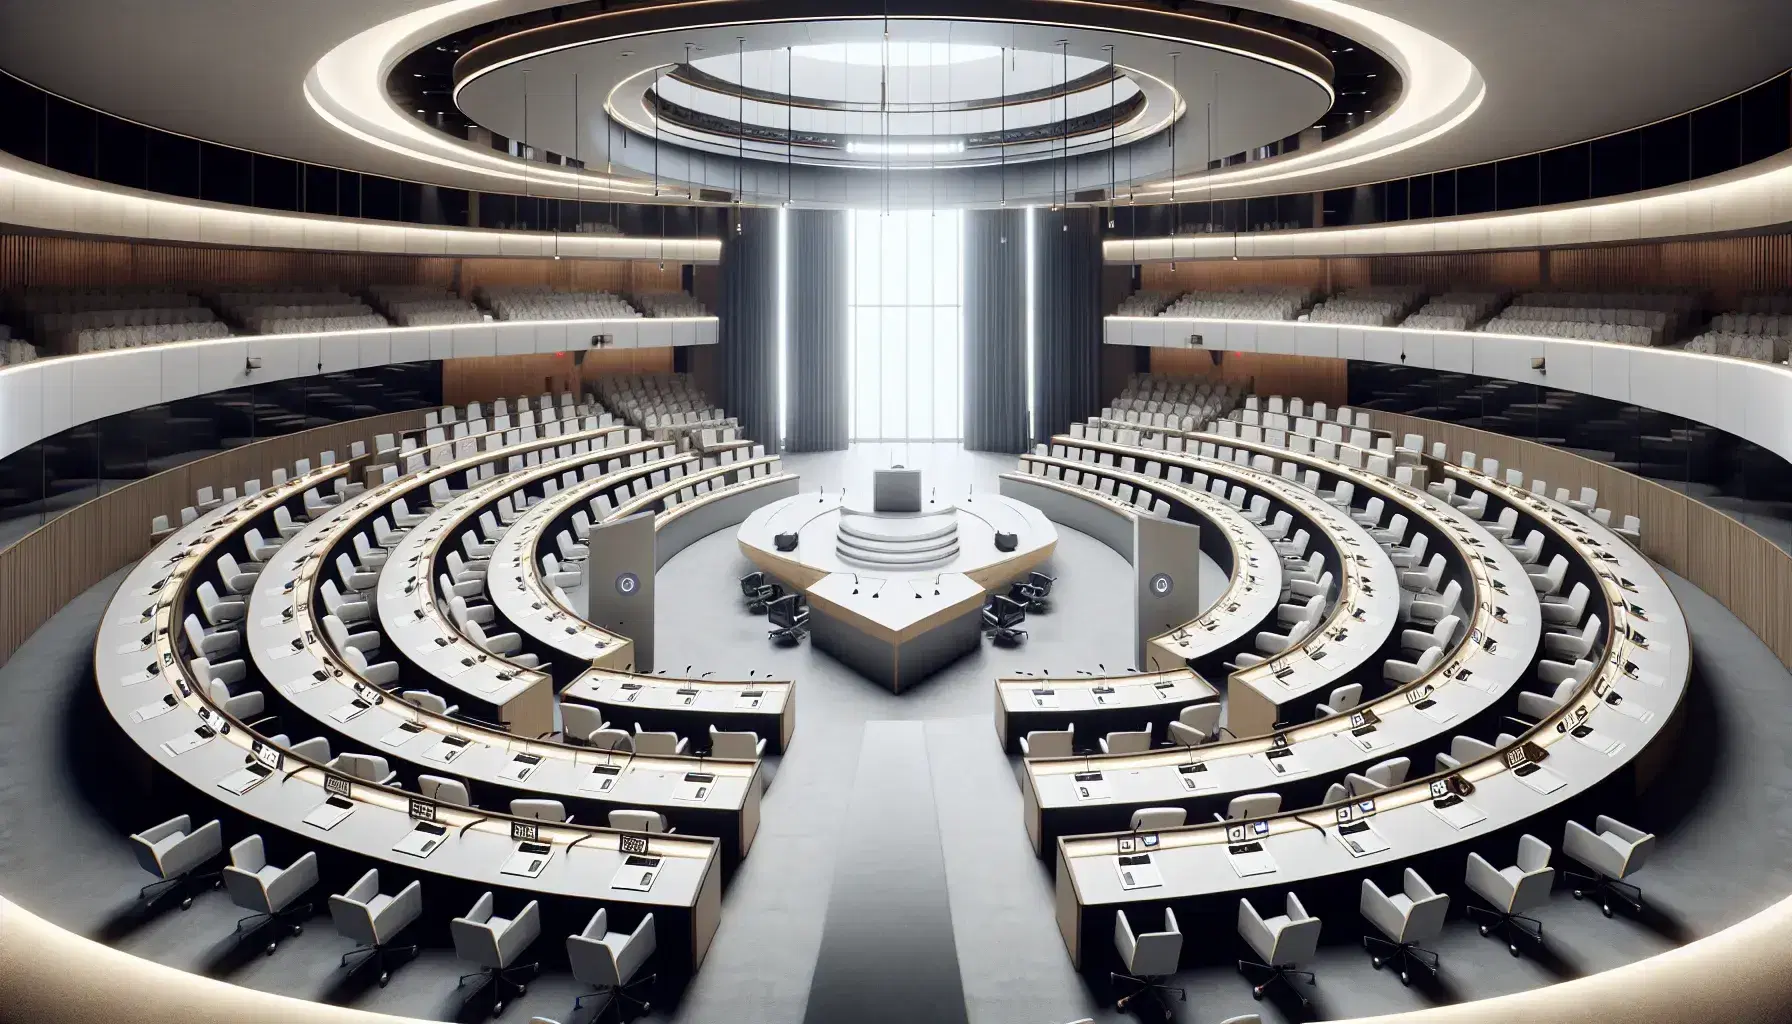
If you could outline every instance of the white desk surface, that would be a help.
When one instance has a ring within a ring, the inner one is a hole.
[[[169,536],[130,572],[108,609],[96,642],[95,668],[102,699],[123,729],[159,766],[249,818],[301,836],[309,843],[325,844],[408,870],[418,869],[492,887],[653,906],[691,907],[719,900],[718,842],[693,836],[652,836],[650,852],[666,859],[650,893],[610,888],[610,883],[625,859],[619,848],[623,833],[606,829],[541,824],[541,839],[554,845],[554,859],[537,879],[502,874],[500,867],[514,850],[507,815],[481,821],[484,813],[439,805],[438,822],[450,826],[446,841],[425,860],[394,852],[391,846],[412,829],[406,792],[354,781],[352,794],[355,810],[327,832],[301,820],[326,799],[323,768],[289,756],[281,772],[239,796],[217,787],[218,781],[243,767],[252,735],[241,725],[176,755],[161,744],[193,735],[206,711],[215,723],[223,719],[193,687],[168,633],[157,637],[150,650],[126,652],[142,634],[141,602],[184,595],[193,575],[235,529],[247,527],[245,513],[266,509],[343,470],[341,466],[319,470],[257,496],[221,506]],[[131,683],[147,654],[167,661],[166,673]],[[158,630],[178,629],[180,604],[156,609]],[[175,702],[166,712],[139,722],[133,712],[146,706],[164,706],[163,697]],[[266,615],[252,600],[248,616]],[[701,952],[708,938],[693,943]]]
[[[1191,669],[1175,669],[1118,676],[1072,676],[1006,677],[995,680],[998,700],[1003,713],[1074,713],[1100,710],[1153,708],[1161,704],[1198,702],[1218,697],[1218,691]]]
[[[788,680],[680,678],[622,672],[595,667],[584,673],[561,693],[564,698],[611,706],[631,706],[656,711],[689,712],[722,719],[732,715],[781,716],[794,697],[794,684]]]
[[[1525,494],[1521,500],[1599,572],[1610,625],[1604,659],[1574,699],[1524,737],[1544,747],[1549,757],[1541,767],[1561,779],[1561,788],[1541,794],[1507,768],[1502,753],[1464,766],[1459,773],[1477,788],[1465,801],[1487,817],[1460,831],[1439,818],[1430,807],[1427,775],[1375,795],[1374,827],[1390,844],[1389,851],[1360,858],[1351,855],[1331,833],[1336,821],[1333,808],[1311,808],[1266,818],[1269,834],[1258,839],[1276,861],[1276,871],[1242,880],[1228,865],[1225,825],[1199,825],[1160,832],[1154,859],[1165,884],[1131,891],[1121,888],[1114,862],[1118,835],[1065,837],[1058,840],[1059,905],[1082,907],[1197,897],[1365,870],[1468,841],[1515,824],[1590,789],[1630,763],[1670,722],[1685,693],[1690,665],[1690,643],[1683,614],[1665,581],[1645,559],[1607,528],[1573,510]],[[1071,923],[1060,914],[1060,925],[1074,957],[1079,955]],[[1487,489],[1504,486],[1465,471],[1457,475]],[[1576,721],[1593,727],[1585,741],[1570,734],[1567,727]],[[1641,646],[1630,633],[1646,626],[1648,647]],[[1623,712],[1609,702],[1613,692],[1621,696]]]

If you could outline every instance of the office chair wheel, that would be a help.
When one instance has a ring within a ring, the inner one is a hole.
[[[1371,957],[1372,968],[1379,971],[1383,965],[1382,959],[1378,956]]]
[[[1479,926],[1479,932],[1484,938],[1490,934],[1490,927],[1484,924]]]
[[[184,911],[189,910],[193,902],[193,898],[189,896],[183,899],[181,903],[181,910]]]
[[[1511,956],[1515,958],[1519,956],[1519,950],[1516,944],[1509,944],[1509,951]]]
[[[517,994],[519,997],[527,993],[527,984],[519,984],[517,987]]]
[[[1608,904],[1603,904],[1601,908],[1603,915],[1607,918],[1611,918],[1613,915],[1612,907]]]
[[[303,928],[303,924],[294,924],[292,928],[292,934],[296,936],[302,934]]]
[[[390,977],[389,972],[383,970],[378,977],[378,985],[383,988],[387,986]]]
[[[265,948],[264,954],[270,956],[276,951],[277,946],[277,942],[269,942]]]
[[[492,1013],[493,1017],[501,1015],[505,1004],[501,999],[494,1002]]]
[[[1410,986],[1410,977],[1408,972],[1403,969],[1400,973],[1400,978],[1403,985]]]
[[[1259,1001],[1263,998],[1264,992],[1264,985],[1253,986],[1253,999]]]

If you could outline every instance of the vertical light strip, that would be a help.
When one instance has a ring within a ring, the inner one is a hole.
[[[790,275],[789,228],[789,208],[780,207],[777,211],[776,259],[777,263],[777,317],[778,429],[780,450],[786,445],[788,440],[788,344],[790,331],[789,280]]]
[[[1025,293],[1026,394],[1027,436],[1029,445],[1036,435],[1036,408],[1037,310],[1038,277],[1036,207],[1029,206],[1025,210]]]
[[[856,210],[847,210],[842,214],[847,218],[848,238],[846,257],[848,264],[848,377],[850,384],[848,392],[848,445],[857,440],[859,434],[856,403],[859,384],[858,363],[860,340],[858,336],[859,315],[857,308],[857,286],[860,256],[857,237],[860,213]]]

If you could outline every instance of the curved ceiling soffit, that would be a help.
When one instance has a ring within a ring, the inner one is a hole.
[[[623,176],[571,172],[552,165],[523,161],[454,138],[411,118],[394,103],[385,89],[387,73],[407,54],[449,34],[485,23],[501,8],[515,7],[501,0],[449,0],[372,27],[333,48],[311,68],[304,83],[304,96],[319,118],[366,143],[435,166],[451,167],[489,179],[495,188],[525,187],[545,194],[638,200],[654,196],[653,183]],[[1299,188],[1300,179],[1361,164],[1435,140],[1468,120],[1487,95],[1481,75],[1461,53],[1437,38],[1398,21],[1339,0],[1245,0],[1248,6],[1269,8],[1347,34],[1380,52],[1406,80],[1397,104],[1364,127],[1320,148],[1251,164],[1219,174],[1188,175],[1135,188],[1135,196],[1149,199],[1196,187],[1222,198]],[[1092,0],[1043,0],[1046,4],[1082,9],[1116,6]],[[725,0],[693,0],[675,7],[686,9],[717,8]],[[1189,17],[1168,12],[1153,12],[1175,18]]]

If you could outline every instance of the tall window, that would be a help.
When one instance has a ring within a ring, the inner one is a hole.
[[[958,440],[962,438],[962,370],[963,216],[961,211],[860,211],[850,214],[851,291],[849,297],[852,398],[851,432],[854,440]]]

